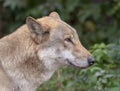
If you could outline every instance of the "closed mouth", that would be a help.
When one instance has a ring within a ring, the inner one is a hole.
[[[85,67],[80,67],[74,64],[67,59],[67,62],[71,65],[78,68],[83,69],[87,68],[89,66]]]

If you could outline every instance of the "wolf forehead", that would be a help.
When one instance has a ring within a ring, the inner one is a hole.
[[[36,19],[39,23],[43,25],[43,27],[47,27],[51,29],[58,28],[58,27],[62,29],[67,30],[71,32],[75,31],[73,32],[77,31],[76,30],[66,23],[59,18],[52,17],[48,16],[42,18]],[[61,28],[61,26],[62,26],[62,27]]]

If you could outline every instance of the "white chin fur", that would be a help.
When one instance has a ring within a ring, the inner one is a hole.
[[[73,61],[69,60],[68,59],[68,63],[69,63],[74,66],[81,68],[85,68],[89,66],[87,60],[80,60],[78,59]]]
[[[72,53],[70,51],[66,50],[64,50],[61,55],[63,55],[61,56],[65,58],[63,59],[67,59],[71,64],[80,68],[84,68],[88,67],[88,61],[85,59],[76,59],[76,57],[72,55]]]

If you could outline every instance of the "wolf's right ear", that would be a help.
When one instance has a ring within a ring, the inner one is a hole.
[[[27,17],[26,22],[27,26],[31,33],[31,37],[38,43],[39,43],[43,40],[47,39],[48,37],[49,31],[48,30],[48,26],[45,26],[44,24],[44,26],[39,22],[33,18],[31,17]]]
[[[58,13],[54,11],[53,13],[52,11],[49,15],[49,16],[57,19],[61,19]]]

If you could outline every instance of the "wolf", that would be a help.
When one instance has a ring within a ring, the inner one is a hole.
[[[35,91],[36,88],[51,78],[51,77],[58,68],[69,65],[69,66],[73,66],[77,67],[81,69],[86,68],[94,64],[95,60],[91,54],[83,47],[79,40],[76,30],[69,25],[63,21],[61,19],[57,12],[52,12],[48,15],[50,16],[45,16],[41,18],[37,19],[35,19],[31,17],[30,16],[26,18],[26,24],[20,27],[14,32],[0,39],[0,91]]]

